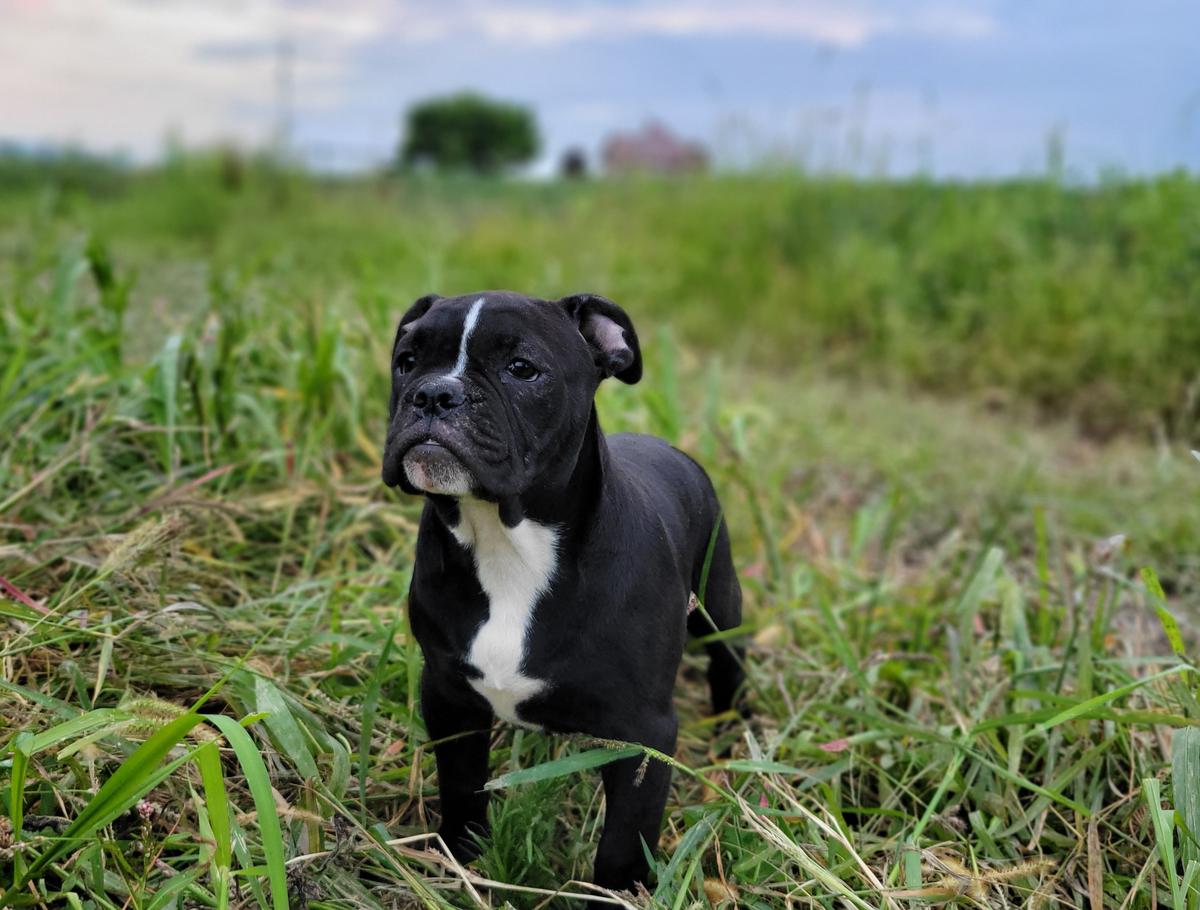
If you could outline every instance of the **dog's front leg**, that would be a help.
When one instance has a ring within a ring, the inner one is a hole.
[[[595,859],[594,878],[596,884],[616,890],[631,890],[637,882],[648,884],[649,868],[642,845],[643,840],[652,854],[656,848],[670,783],[671,767],[664,762],[651,758],[643,765],[644,758],[637,756],[605,765],[602,770],[606,804],[605,824]],[[672,715],[654,719],[635,740],[669,756],[674,756],[678,720]]]
[[[488,776],[490,733],[493,716],[485,701],[466,688],[460,694],[447,692],[444,685],[432,675],[427,666],[422,678],[421,703],[426,728],[434,744],[442,820],[438,833],[457,859],[467,863],[479,854],[480,848],[473,835],[484,836],[488,833],[487,808],[490,795],[483,788]]]

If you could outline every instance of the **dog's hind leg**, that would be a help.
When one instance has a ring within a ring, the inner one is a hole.
[[[702,579],[705,559],[708,553],[707,541],[694,572],[692,585],[701,602],[688,616],[687,630],[694,637],[702,637],[737,627],[741,622],[741,590],[733,563],[727,527],[722,518],[712,549],[706,579]],[[714,714],[722,714],[737,705],[743,715],[745,707],[736,701],[744,680],[744,646],[729,639],[719,639],[705,644],[709,660],[707,675],[710,687]],[[702,583],[706,590],[699,591]]]

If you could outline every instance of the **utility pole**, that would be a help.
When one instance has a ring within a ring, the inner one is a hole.
[[[272,145],[274,157],[282,163],[290,159],[292,131],[293,77],[294,55],[294,46],[286,34],[281,33],[276,44],[275,55],[275,96],[276,120]]]

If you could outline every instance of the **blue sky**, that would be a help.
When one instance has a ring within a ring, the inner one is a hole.
[[[0,138],[32,143],[70,142],[148,160],[160,153],[169,130],[191,145],[228,140],[255,147],[268,141],[279,120],[278,51],[281,38],[292,48],[290,143],[297,154],[320,167],[345,169],[385,162],[397,143],[401,110],[417,98],[469,88],[528,103],[536,110],[545,142],[544,171],[567,144],[594,151],[606,133],[654,118],[711,146],[719,161],[734,164],[765,158],[800,161],[810,168],[905,174],[921,169],[943,176],[999,176],[1041,169],[1052,130],[1061,137],[1070,171],[1090,177],[1107,168],[1138,173],[1200,164],[1200,2],[1169,1],[932,0],[525,0],[509,3],[456,0],[0,0]]]

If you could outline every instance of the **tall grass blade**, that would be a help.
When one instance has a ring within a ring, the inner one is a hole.
[[[1174,826],[1171,812],[1163,808],[1161,798],[1161,782],[1156,778],[1146,778],[1142,783],[1146,803],[1151,819],[1160,860],[1172,894],[1172,907],[1181,910],[1185,908],[1182,883],[1177,869],[1174,842]]]
[[[315,781],[320,775],[307,738],[291,711],[283,694],[271,681],[258,674],[254,678],[254,689],[256,710],[263,715],[263,721],[277,749],[295,763],[297,769],[304,778]]]
[[[34,737],[26,732],[19,732],[11,743],[11,759],[9,794],[9,816],[14,844],[22,840],[22,831],[24,820],[24,796],[26,780]],[[24,877],[25,863],[22,851],[18,847],[13,853],[13,871],[11,885],[11,890],[16,890]]]
[[[1184,640],[1175,617],[1171,614],[1166,605],[1166,597],[1156,573],[1149,567],[1144,567],[1141,571],[1141,577],[1147,589],[1150,593],[1154,609],[1170,645],[1175,654],[1183,659],[1186,655]]]
[[[59,743],[74,739],[95,728],[130,719],[133,715],[119,709],[109,708],[102,708],[86,712],[70,720],[33,735],[29,750],[33,755]]]
[[[1115,688],[1075,705],[1055,715],[1038,726],[1038,730],[1043,732],[1068,721],[1085,715],[1097,708],[1119,699],[1155,681],[1189,671],[1190,667],[1182,664]]]
[[[514,786],[547,780],[572,774],[642,754],[644,750],[637,746],[627,746],[620,748],[599,748],[571,755],[498,776],[485,784],[485,789],[492,791]]]
[[[228,906],[232,853],[232,831],[230,823],[229,803],[224,781],[219,752],[215,743],[209,742],[197,749],[194,757],[200,772],[209,824],[215,846],[213,861],[212,887],[217,899],[218,910],[223,910]]]
[[[982,606],[984,600],[991,590],[1004,559],[1004,552],[999,547],[992,547],[987,552],[979,567],[964,590],[955,608],[958,619],[959,638],[965,655],[973,653],[975,646],[975,620]]]
[[[717,819],[724,817],[724,810],[711,810],[694,822],[677,844],[669,861],[659,875],[654,900],[664,904],[676,886],[676,878],[682,865],[692,859],[693,854],[699,857],[703,852],[708,842],[715,836]],[[686,888],[680,887],[677,893],[683,894]]]
[[[253,798],[271,890],[272,906],[277,910],[288,910],[286,871],[282,835],[269,776],[257,746],[246,731],[235,719],[222,715],[210,715],[206,718],[217,727],[235,752]]]
[[[1193,839],[1200,836],[1200,728],[1189,727],[1175,731],[1172,739],[1172,788],[1174,804],[1190,836],[1181,838],[1181,853],[1185,863],[1195,861],[1200,863],[1200,847]]]

